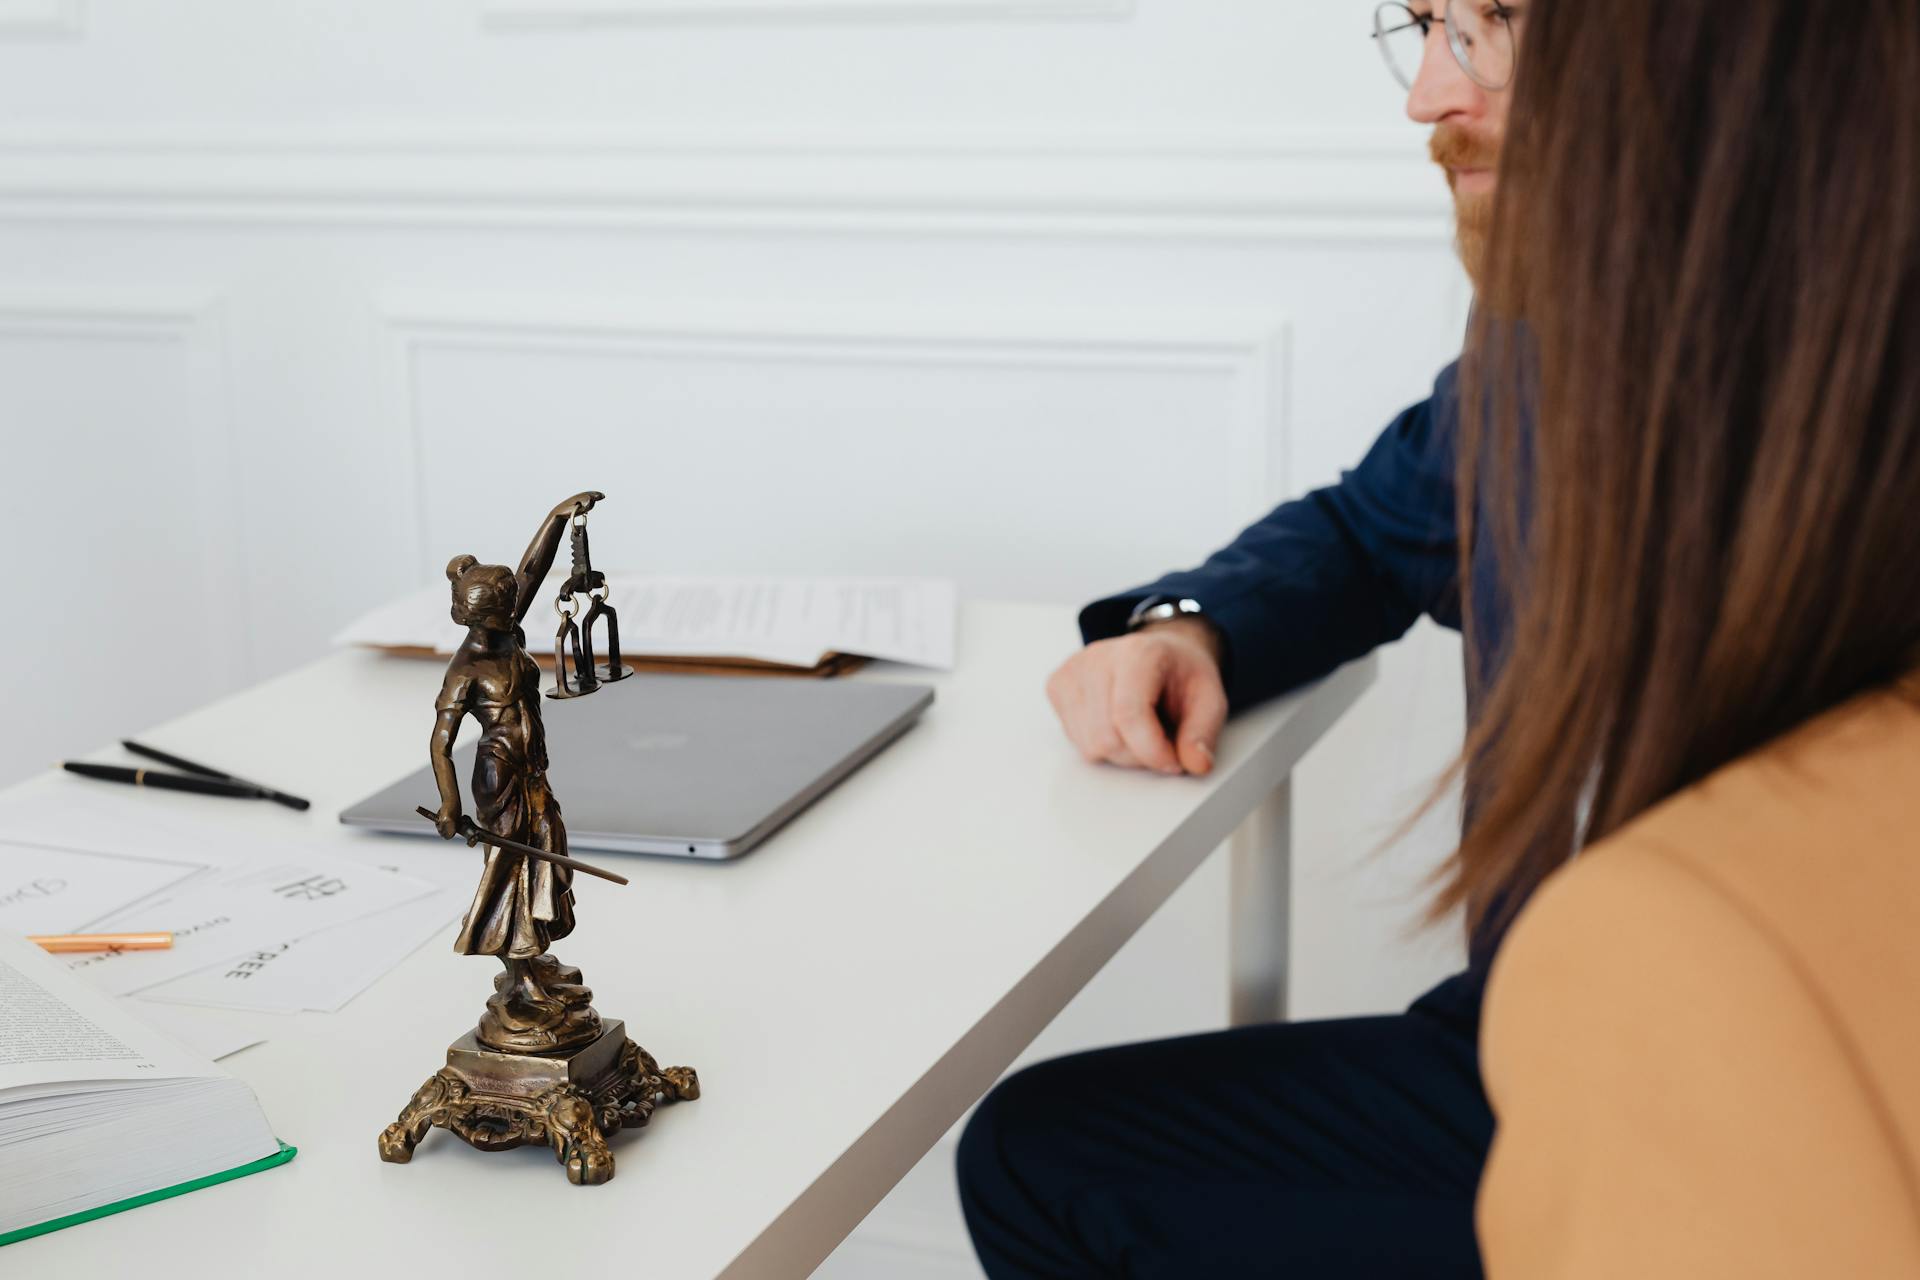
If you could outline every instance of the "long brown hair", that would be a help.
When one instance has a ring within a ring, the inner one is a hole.
[[[1461,544],[1493,537],[1514,604],[1511,633],[1463,756],[1468,822],[1434,910],[1465,904],[1476,926],[1499,926],[1555,867],[1659,801],[1789,728],[1920,662],[1920,6],[1912,1],[1618,0],[1602,5],[1535,0],[1528,10],[1482,294],[1463,376]]]

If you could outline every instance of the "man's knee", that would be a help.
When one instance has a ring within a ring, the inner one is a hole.
[[[1024,1096],[1027,1091],[1022,1081],[1026,1073],[1022,1072],[1002,1080],[983,1098],[962,1132],[957,1155],[958,1176],[963,1197],[997,1190],[1008,1176],[1006,1148],[1009,1133],[1017,1134],[1022,1114],[1031,1106]]]
[[[1073,1106],[1075,1060],[1069,1057],[1028,1067],[1002,1080],[986,1095],[963,1131],[956,1160],[962,1196],[972,1203],[1004,1204],[1010,1196],[1025,1200],[1061,1190],[1060,1180],[1070,1177],[1074,1145],[1068,1131],[1077,1112]]]
[[[1080,1145],[1072,1141],[1074,1059],[1068,1059],[1028,1068],[1005,1079],[984,1097],[962,1134],[957,1156],[957,1172],[963,1212],[982,1264],[994,1278],[1057,1274],[1078,1255],[1061,1221],[1060,1207],[1072,1200],[1079,1178],[1076,1156]]]

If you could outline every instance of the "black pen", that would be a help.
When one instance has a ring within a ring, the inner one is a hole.
[[[303,811],[311,808],[308,800],[282,792],[274,788],[255,782],[128,740],[123,740],[122,745],[128,751],[201,776],[240,784],[255,789],[262,797],[293,809]]]
[[[89,778],[149,787],[237,798],[256,799],[269,798],[264,789],[231,780],[192,775],[174,774],[138,768],[68,761],[63,766],[66,770]]]

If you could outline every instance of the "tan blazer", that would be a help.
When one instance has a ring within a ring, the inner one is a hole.
[[[1492,970],[1482,1030],[1483,1070],[1498,1125],[1476,1212],[1489,1280],[1872,1279],[1920,1277],[1920,678],[1912,677],[1825,714],[1661,804],[1554,875],[1522,914]]]

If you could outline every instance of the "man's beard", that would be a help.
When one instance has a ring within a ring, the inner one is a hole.
[[[1457,188],[1453,169],[1498,169],[1500,140],[1469,132],[1462,126],[1444,123],[1436,126],[1430,141],[1430,155],[1445,170],[1456,208],[1456,245],[1461,261],[1476,288],[1483,287],[1493,212],[1493,191],[1461,193]]]
[[[1456,192],[1454,197],[1456,210],[1456,249],[1467,274],[1478,290],[1485,287],[1488,247],[1493,211],[1492,192],[1463,194]]]

